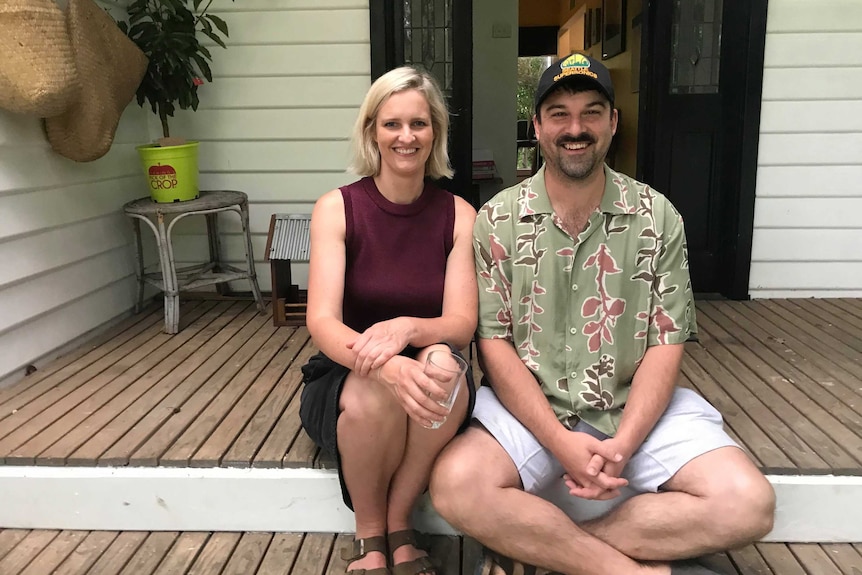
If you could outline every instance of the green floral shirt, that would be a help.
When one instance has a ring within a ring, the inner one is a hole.
[[[606,183],[600,209],[592,214],[586,227],[575,239],[565,232],[547,197],[543,169],[520,184],[500,192],[480,209],[474,229],[474,248],[479,287],[478,338],[511,340],[524,364],[533,372],[561,422],[571,429],[579,418],[606,434],[615,435],[634,374],[649,345],[684,343],[696,331],[695,308],[691,289],[684,229],[680,215],[666,198],[644,184],[605,166]]]

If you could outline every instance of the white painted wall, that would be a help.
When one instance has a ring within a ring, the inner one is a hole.
[[[516,172],[517,74],[518,40],[518,0],[473,0],[473,145],[475,149],[491,149],[503,184],[483,184],[480,191],[480,201],[484,202],[504,187],[514,185]],[[491,30],[495,27],[512,31],[509,37],[493,37]]]
[[[269,266],[262,261],[270,214],[278,212],[308,212],[318,196],[354,178],[346,173],[348,132],[370,81],[368,0],[217,0],[212,9],[229,23],[231,34],[226,51],[213,46],[215,82],[201,87],[199,112],[180,112],[171,124],[173,134],[201,140],[201,184],[203,189],[236,189],[249,193],[255,257],[262,290],[270,290]],[[135,294],[131,229],[120,208],[127,201],[147,194],[134,147],[161,135],[157,118],[132,104],[124,116],[113,147],[106,157],[88,164],[77,164],[53,153],[43,135],[39,120],[0,111],[0,386],[19,380],[25,366],[45,361],[132,309]],[[188,219],[176,228],[175,248],[180,264],[201,261],[208,253],[202,224]],[[224,217],[222,243],[229,262],[244,263],[238,218]],[[297,278],[305,288],[306,265],[295,265]],[[233,287],[248,291],[247,281]]]
[[[317,197],[356,178],[347,172],[349,133],[370,82],[369,0],[214,0],[211,11],[226,20],[230,29],[227,51],[212,45],[214,82],[199,88],[200,106],[197,112],[181,111],[171,123],[171,133],[200,141],[200,189],[228,189],[244,191],[249,195],[253,248],[261,290],[271,290],[269,266],[263,258],[271,213],[310,213]],[[175,228],[175,253],[181,263],[194,263],[206,257],[207,247],[203,218],[188,218]],[[228,261],[244,267],[244,248],[238,217],[232,214],[221,214],[222,249]],[[294,279],[303,289],[307,286],[307,262],[293,263]],[[237,282],[231,286],[238,291],[249,291],[248,282]],[[151,119],[151,131],[161,132],[155,117]]]
[[[761,127],[758,166],[750,291],[752,297],[814,297],[862,296],[862,3],[857,0],[770,0],[768,14]]]

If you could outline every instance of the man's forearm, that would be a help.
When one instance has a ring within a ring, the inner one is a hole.
[[[541,387],[519,357],[511,342],[501,339],[478,339],[478,346],[483,359],[483,366],[495,392],[503,405],[532,433],[542,445],[553,451],[556,439],[565,429],[557,418]]]
[[[615,438],[627,447],[629,456],[636,451],[664,412],[671,398],[678,377],[680,365],[684,349],[682,344],[652,346],[648,348],[644,357],[634,376],[620,425]]]

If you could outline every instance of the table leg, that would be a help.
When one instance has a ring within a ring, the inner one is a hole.
[[[167,232],[163,214],[158,214],[158,233],[160,256],[160,260],[162,264],[162,272],[165,304],[165,332],[169,334],[178,334],[179,316],[179,310],[178,283],[170,236]]]
[[[210,213],[205,215],[206,219],[209,252],[210,262],[214,265],[213,270],[214,273],[221,273],[221,259],[219,235],[218,213]],[[218,283],[216,286],[217,293],[221,295],[227,295],[229,292],[229,286],[225,283]]]
[[[263,302],[256,275],[255,265],[253,257],[253,248],[250,233],[249,214],[248,201],[243,201],[240,205],[240,214],[244,238],[246,243],[246,257],[250,284],[255,301],[260,312],[265,312],[265,306]]]
[[[135,313],[139,313],[143,307],[144,289],[145,284],[144,279],[144,268],[142,242],[141,233],[140,220],[136,217],[131,217],[135,243],[135,251],[136,265],[135,269],[137,284],[137,290],[135,304]]]

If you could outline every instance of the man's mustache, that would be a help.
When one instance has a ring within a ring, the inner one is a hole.
[[[561,146],[570,143],[586,143],[590,144],[595,143],[595,139],[590,135],[586,133],[583,133],[576,136],[568,135],[564,135],[560,137],[556,140],[555,144]]]

